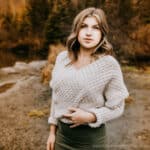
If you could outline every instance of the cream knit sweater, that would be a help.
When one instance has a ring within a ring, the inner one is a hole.
[[[125,104],[125,100],[129,95],[128,91],[125,85],[119,63],[114,57],[109,55],[105,55],[99,58],[95,61],[79,69],[77,69],[72,65],[65,67],[65,63],[66,64],[70,62],[68,55],[68,51],[63,51],[58,54],[56,60],[55,65],[52,72],[52,78],[50,82],[50,86],[52,89],[52,99],[51,106],[50,115],[48,119],[48,123],[57,125],[59,118],[63,122],[68,123],[72,123],[71,121],[65,118],[62,118],[62,115],[68,112],[68,108],[71,106],[76,107],[95,114],[97,119],[95,123],[87,123],[91,127],[99,127],[101,124],[111,120],[117,118],[123,114]]]

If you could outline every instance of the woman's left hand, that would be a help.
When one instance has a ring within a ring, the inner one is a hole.
[[[64,113],[63,117],[68,119],[72,121],[73,123],[74,124],[69,127],[72,128],[80,125],[86,123],[95,122],[96,120],[96,116],[92,113],[85,111],[79,108],[72,107],[68,109],[70,110],[68,111],[71,111],[71,113],[65,114]]]

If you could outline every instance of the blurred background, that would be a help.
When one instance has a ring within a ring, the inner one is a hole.
[[[66,50],[65,45],[66,39],[70,32],[72,22],[77,13],[85,8],[94,6],[103,9],[106,13],[110,31],[108,35],[108,39],[112,44],[118,60],[121,64],[124,80],[130,95],[126,100],[125,111],[121,117],[112,121],[107,124],[108,150],[146,150],[150,149],[150,130],[149,126],[150,122],[150,0],[0,0],[0,150],[46,150],[46,143],[49,133],[49,126],[47,121],[50,113],[51,99],[52,90],[49,86],[49,81],[51,78],[51,72],[54,66],[56,56],[61,51]]]
[[[8,66],[13,65],[15,61],[20,60],[24,61],[28,61],[40,59],[46,59],[50,50],[50,45],[54,44],[57,48],[57,44],[61,44],[65,45],[66,38],[70,32],[72,22],[75,15],[80,11],[85,8],[93,6],[96,7],[101,7],[105,11],[110,29],[108,37],[110,42],[111,42],[118,57],[123,63],[140,65],[144,63],[149,63],[150,53],[150,16],[149,18],[150,10],[150,0],[81,0],[15,0],[0,0],[0,63],[0,67]]]

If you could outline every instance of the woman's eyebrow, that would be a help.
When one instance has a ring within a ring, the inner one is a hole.
[[[99,26],[98,22],[97,24],[92,25],[94,26]]]
[[[87,24],[83,22],[81,25],[87,25]]]
[[[88,24],[83,22],[81,25],[88,25]],[[99,26],[99,24],[93,24],[95,25],[91,25],[94,26]]]

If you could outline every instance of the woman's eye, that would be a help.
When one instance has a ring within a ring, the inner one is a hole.
[[[99,26],[96,26],[92,28],[99,30],[100,29]]]
[[[81,25],[81,28],[85,28],[87,26],[85,25]]]

